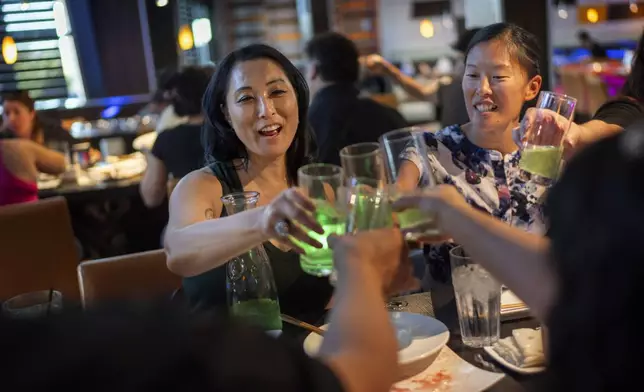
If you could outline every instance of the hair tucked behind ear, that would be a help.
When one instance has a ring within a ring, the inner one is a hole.
[[[294,139],[286,153],[286,169],[289,183],[294,185],[297,181],[297,170],[302,166],[312,162],[315,158],[316,152],[316,145],[313,134],[308,122],[309,90],[305,79],[298,69],[279,51],[269,46],[261,44],[254,44],[234,51],[229,54],[218,64],[216,72],[211,79],[203,97],[202,105],[206,118],[202,132],[202,142],[205,152],[207,162],[226,162],[231,163],[235,160],[241,160],[244,165],[248,163],[248,152],[246,147],[238,137],[224,114],[224,110],[231,72],[236,65],[241,62],[259,59],[268,59],[277,63],[284,71],[295,90],[298,106],[299,122]]]

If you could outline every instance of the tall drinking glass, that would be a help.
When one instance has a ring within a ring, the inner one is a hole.
[[[427,148],[424,137],[424,132],[421,128],[410,127],[386,133],[379,139],[387,172],[388,181],[395,186],[389,188],[389,197],[394,201],[403,196],[417,192],[418,190],[435,186],[436,182],[429,161]],[[430,212],[424,212],[418,209],[412,208],[396,212],[395,216],[401,228],[406,235],[407,240],[415,241],[423,238],[436,236],[440,234],[437,224],[435,214]]]
[[[548,91],[542,91],[538,99],[536,115],[533,121],[526,124],[526,135],[519,165],[521,169],[535,176],[538,182],[550,183],[557,178],[560,169],[563,150],[563,143],[565,135],[569,129],[573,118],[577,100],[569,96]]]
[[[485,269],[475,262],[467,255],[462,247],[458,246],[449,251],[452,271],[452,276],[462,340],[466,346],[479,348],[492,345],[498,341],[500,336],[501,285]]]
[[[345,177],[344,186],[346,190],[347,206],[347,232],[352,233],[374,229],[391,227],[393,223],[387,192],[386,175],[379,144],[375,143],[360,143],[345,147],[340,152],[341,162]]]
[[[347,190],[347,232],[354,233],[393,226],[392,212],[389,201],[386,172],[379,143],[360,143],[345,147],[340,152],[341,163],[345,176],[345,186]],[[408,305],[406,301],[398,300],[389,300],[386,305],[387,309],[393,311],[401,311]]]
[[[343,172],[342,168],[336,165],[326,164],[312,164],[301,167],[298,171],[298,184],[303,193],[311,199],[316,207],[314,217],[324,230],[324,234],[319,234],[312,230],[307,230],[308,235],[322,244],[323,248],[316,248],[293,238],[294,242],[304,250],[305,254],[300,256],[301,267],[306,273],[316,276],[329,276],[333,269],[333,254],[327,243],[327,237],[332,234],[341,235],[345,233],[345,209],[343,204],[346,199],[342,194]]]

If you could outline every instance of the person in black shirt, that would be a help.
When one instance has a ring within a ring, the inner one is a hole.
[[[357,48],[353,42],[339,33],[326,33],[315,37],[307,44],[306,49],[308,60],[306,76],[313,97],[309,113],[309,120],[317,139],[319,151],[319,162],[340,164],[339,151],[347,145],[364,142],[376,142],[381,135],[389,131],[407,126],[406,120],[394,109],[387,107],[367,98],[360,98],[357,86],[359,71],[359,56]]]
[[[593,59],[607,59],[607,53],[605,49],[596,41],[591,37],[587,31],[581,30],[577,36],[579,40],[584,48],[591,51],[591,55]]]
[[[140,185],[140,193],[145,204],[150,208],[158,206],[162,203],[166,196],[169,179],[178,180],[189,173],[204,166],[204,152],[201,142],[201,129],[204,119],[201,108],[201,100],[208,83],[210,74],[207,70],[196,67],[188,67],[176,75],[168,87],[171,92],[172,104],[177,115],[189,117],[186,123],[160,133],[155,142],[151,151],[147,156],[147,169]]]
[[[397,342],[384,303],[386,294],[409,288],[408,284],[412,282],[411,267],[402,234],[396,229],[383,229],[342,237],[331,237],[338,277],[334,307],[330,313],[329,326],[316,359],[308,357],[296,342],[288,341],[294,336],[282,335],[278,340],[216,313],[191,313],[182,308],[162,305],[118,304],[82,311],[73,309],[39,320],[4,320],[0,314],[0,372],[4,391],[74,391],[78,390],[140,392],[173,391],[217,392],[236,391],[325,392],[348,391],[388,392],[397,375]]]

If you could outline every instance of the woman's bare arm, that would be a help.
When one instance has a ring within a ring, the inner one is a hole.
[[[175,273],[185,277],[198,275],[221,265],[230,259],[269,239],[262,231],[261,224],[264,212],[264,206],[222,218],[219,218],[223,205],[220,199],[222,195],[222,188],[217,178],[201,170],[190,174],[180,181],[171,195],[169,209],[170,215],[165,237],[165,247],[168,257],[168,268]]]
[[[42,146],[34,142],[29,142],[27,145],[34,157],[36,166],[39,172],[50,174],[59,174],[64,173],[66,169],[65,164],[65,156],[61,153]]]
[[[525,232],[487,214],[472,208],[452,186],[441,186],[422,195],[405,198],[397,203],[396,208],[406,208],[415,207],[425,210],[438,212],[441,228],[467,250],[468,254],[479,262],[523,300],[540,320],[545,320],[553,303],[557,289],[556,273],[549,261],[549,240],[545,237]]]

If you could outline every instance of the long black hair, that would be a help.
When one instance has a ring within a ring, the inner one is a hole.
[[[631,72],[623,89],[622,94],[634,98],[641,103],[644,103],[644,30],[639,41],[633,60]]]
[[[644,183],[641,179],[644,168],[644,123],[638,123],[617,135],[598,142],[581,151],[568,165],[560,181],[551,189],[547,204],[550,225],[549,232],[554,269],[557,273],[559,292],[547,323],[549,327],[549,369],[552,385],[549,391],[565,391],[576,390],[589,392],[629,390],[641,380],[639,367],[642,351],[640,313],[644,275],[644,248],[641,243],[644,236]]]
[[[308,122],[309,96],[309,90],[305,79],[301,73],[284,55],[274,48],[261,44],[254,44],[234,51],[229,54],[217,65],[217,69],[210,81],[203,98],[202,106],[206,118],[202,132],[202,142],[205,152],[207,163],[220,162],[231,163],[235,160],[241,160],[244,165],[248,165],[248,151],[226,118],[222,108],[225,107],[231,72],[236,65],[241,62],[259,59],[268,59],[277,63],[283,70],[294,88],[298,106],[299,122],[294,139],[286,152],[286,165],[287,179],[290,184],[295,184],[297,180],[297,172],[300,167],[312,162],[315,158],[316,146],[313,133]]]

